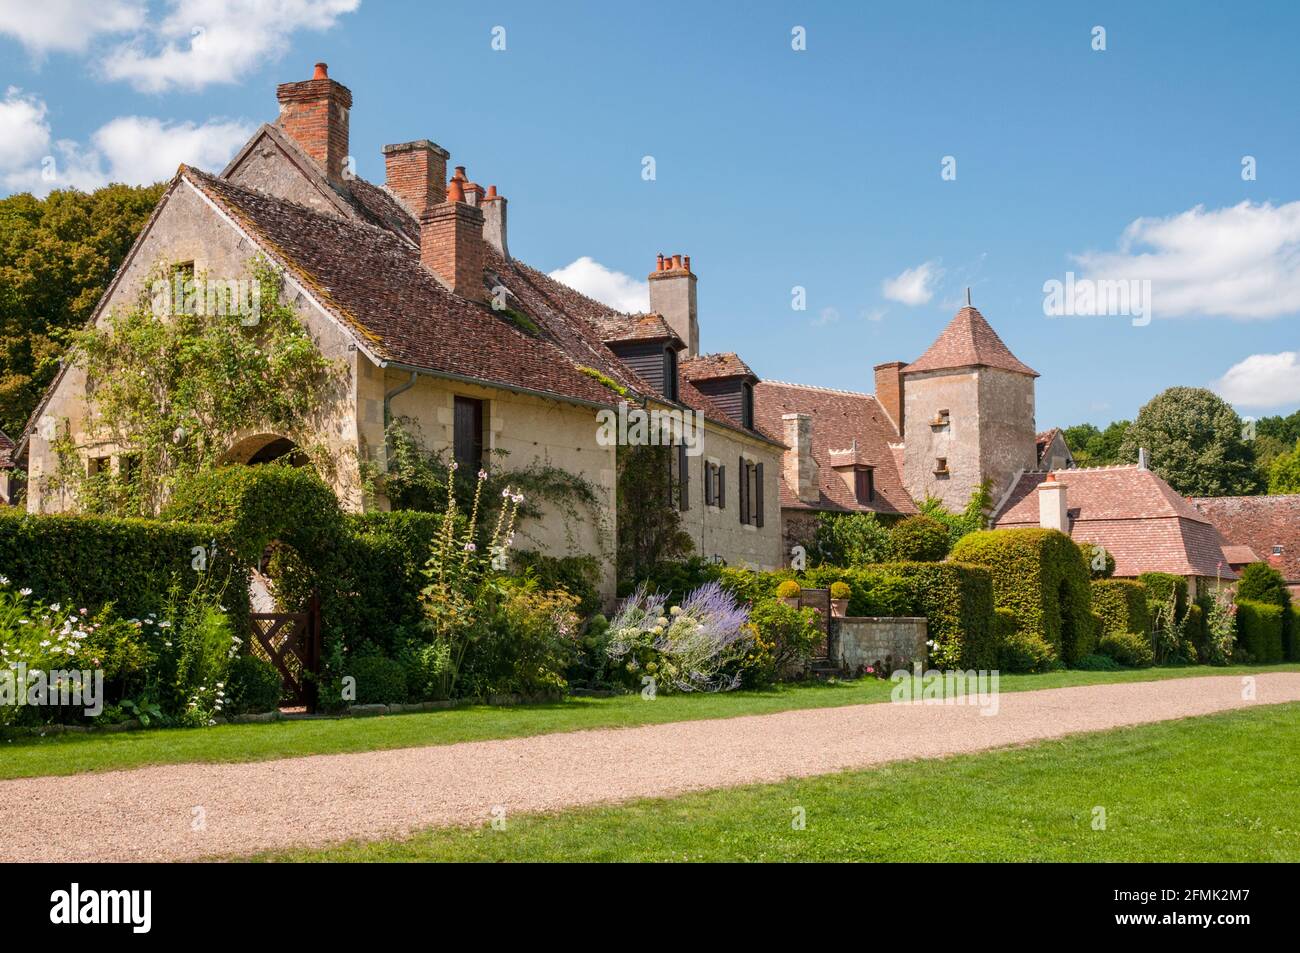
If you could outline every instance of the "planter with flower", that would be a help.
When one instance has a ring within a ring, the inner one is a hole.
[[[777,597],[781,602],[790,607],[796,609],[800,608],[801,596],[801,586],[796,580],[784,580],[777,587],[776,593]]]
[[[851,595],[851,587],[843,581],[836,581],[830,587],[830,594],[832,615],[836,617],[845,617],[848,611],[848,607]]]

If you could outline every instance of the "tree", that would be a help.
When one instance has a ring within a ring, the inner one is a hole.
[[[1142,407],[1136,419],[1129,427],[1121,448],[1121,455],[1127,459],[1136,459],[1139,448],[1147,449],[1152,469],[1177,491],[1185,496],[1222,496],[1258,494],[1263,491],[1263,482],[1257,470],[1251,449],[1243,438],[1241,418],[1223,399],[1203,388],[1171,387]]]
[[[890,530],[891,558],[902,561],[939,562],[946,557],[952,545],[948,529],[945,524],[930,516],[919,514],[904,518]]]
[[[1289,452],[1283,453],[1275,458],[1269,471],[1269,483],[1268,492],[1273,495],[1300,493],[1300,439],[1297,439],[1294,449]]]
[[[812,549],[816,565],[846,567],[881,562],[889,558],[890,546],[889,530],[874,513],[820,513],[818,517]]]
[[[1062,432],[1078,466],[1105,466],[1123,462],[1121,456],[1121,446],[1131,422],[1125,420],[1112,422],[1103,431],[1094,425],[1086,423],[1067,428]]]
[[[0,199],[0,428],[16,437],[57,369],[67,333],[83,326],[163,192],[162,184],[145,187],[110,185],[89,194],[73,190],[57,190],[40,201],[26,192]]]

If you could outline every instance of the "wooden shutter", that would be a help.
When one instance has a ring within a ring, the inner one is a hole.
[[[713,465],[706,461],[704,465],[703,474],[704,502],[706,506],[713,505],[714,501],[714,482]]]
[[[686,444],[682,442],[677,445],[677,450],[679,481],[679,509],[685,511],[689,509],[689,461]]]
[[[747,465],[742,455],[739,460],[738,470],[739,474],[739,522],[746,525],[749,521],[748,496],[748,482]]]
[[[754,467],[756,476],[755,489],[755,525],[760,528],[764,526],[763,463],[759,462]]]
[[[717,484],[716,501],[719,508],[725,509],[725,465],[718,464],[717,469]]]
[[[454,402],[453,451],[454,458],[461,467],[472,473],[476,473],[482,467],[483,447],[483,401],[456,395]]]

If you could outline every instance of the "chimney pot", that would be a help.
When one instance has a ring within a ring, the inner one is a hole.
[[[485,198],[490,200],[497,198],[497,187],[494,185],[490,185],[489,184]]]
[[[446,201],[453,203],[464,203],[465,199],[464,190],[460,179],[454,177],[450,182],[446,194]]]
[[[691,262],[690,256],[683,256],[683,265],[685,270],[690,271],[691,269],[690,260]]]
[[[326,63],[322,62],[315,63],[312,79],[316,80],[327,79],[328,77],[328,68]]]
[[[674,269],[682,269],[682,256],[679,254],[675,254],[673,257],[673,265]]]

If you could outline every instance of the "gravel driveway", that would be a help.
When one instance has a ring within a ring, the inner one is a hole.
[[[1300,700],[1300,672],[1255,676],[1256,698],[1245,701],[1240,676],[1202,677],[1001,694],[997,715],[984,716],[977,707],[875,704],[375,752],[313,756],[244,764],[183,764],[92,774],[0,781],[0,861],[185,860],[358,839],[396,838],[426,827],[483,823],[502,811],[509,815],[835,772],[898,760],[939,757],[1142,723],[1208,714],[1235,708]]]

